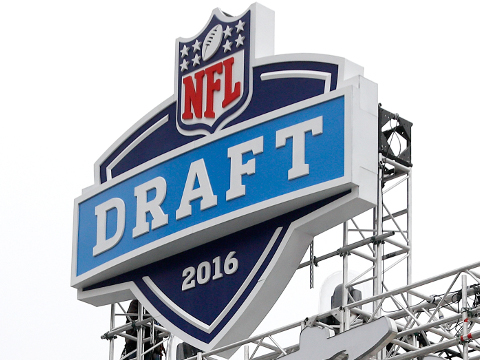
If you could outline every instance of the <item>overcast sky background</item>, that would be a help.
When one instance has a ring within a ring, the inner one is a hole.
[[[109,327],[109,307],[97,308],[76,300],[76,292],[70,285],[73,202],[83,188],[93,185],[93,164],[111,144],[148,111],[173,94],[175,38],[194,36],[205,24],[212,10],[217,7],[232,15],[241,15],[251,3],[247,1],[108,1],[104,0],[64,1],[45,0],[41,1],[0,1],[0,283],[0,352],[5,359],[108,359],[108,342],[99,338]],[[439,2],[435,1],[305,1],[282,2],[266,0],[261,3],[276,12],[276,53],[321,53],[344,57],[364,67],[365,77],[379,84],[379,100],[385,108],[413,122],[414,204],[414,279],[418,280],[478,260],[478,135],[480,127],[479,102],[479,7],[476,1]],[[308,291],[308,277],[306,271],[303,275],[305,293],[287,293],[287,303],[299,305],[305,295],[317,302],[319,288]],[[310,307],[290,305],[297,309],[306,309],[301,318],[313,314]],[[321,242],[316,242],[316,254],[322,254]],[[324,276],[332,269],[320,268]]]

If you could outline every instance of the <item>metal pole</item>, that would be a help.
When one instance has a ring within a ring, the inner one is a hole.
[[[379,153],[379,167],[378,178],[377,201],[375,224],[376,236],[383,234],[383,196],[382,192],[383,170],[383,166],[382,157]],[[381,242],[377,242],[374,246],[375,252],[375,257],[374,282],[373,296],[382,294],[383,270],[383,245]],[[378,305],[375,301],[374,305],[375,307]]]
[[[314,266],[315,262],[314,249],[314,241],[313,239],[310,245],[310,289],[313,289],[314,287]]]
[[[112,331],[115,327],[115,303],[113,303],[112,305],[111,303],[110,322],[110,331]],[[109,340],[109,360],[113,360],[114,358],[114,336],[112,336]]]
[[[348,304],[348,295],[349,293],[347,285],[348,283],[348,252],[343,255],[343,276],[342,299],[342,311],[344,312],[343,321],[341,325],[341,331],[349,330],[350,326],[350,309],[345,306]],[[343,247],[346,247],[348,244],[348,221],[343,223]]]
[[[407,285],[411,285],[413,277],[412,276],[413,272],[412,245],[412,218],[413,220],[412,211],[412,202],[413,198],[412,193],[412,167],[408,173],[407,186],[407,232],[408,244],[409,248],[407,262]],[[412,304],[412,295],[409,293],[407,293],[407,302],[410,307]]]
[[[462,276],[462,309],[463,331],[463,338],[464,336],[465,340],[468,334],[468,320],[467,305],[468,307],[467,298],[467,277],[464,273]],[[463,360],[468,360],[468,342],[466,341],[463,344]]]
[[[143,326],[140,326],[137,330],[137,352],[136,359],[139,360],[143,360],[144,358],[142,352],[143,354],[143,346],[144,330]],[[143,319],[143,306],[139,301],[138,304],[138,317],[137,321],[142,321]]]
[[[373,284],[374,286],[373,295],[377,296],[383,293],[383,251],[384,253],[383,243],[379,241],[374,244],[375,256],[375,263]],[[383,181],[383,158],[381,154],[379,154],[379,161],[377,189],[377,196],[376,219],[375,227],[377,236],[383,234],[383,195],[382,191]],[[386,358],[386,351],[383,349],[377,353],[376,359],[380,360]],[[381,316],[380,300],[376,300],[373,304],[375,309],[378,309],[378,316]]]
[[[386,157],[383,157],[380,153],[380,160],[385,162],[393,166],[397,169],[403,172],[408,173],[410,169],[410,168],[399,163]]]

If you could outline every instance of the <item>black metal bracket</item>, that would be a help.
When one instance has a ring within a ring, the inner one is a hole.
[[[390,112],[382,108],[380,103],[378,109],[379,140],[378,143],[380,153],[387,158],[395,161],[405,166],[410,167],[412,166],[411,138],[412,123],[396,114]],[[404,139],[406,143],[406,148],[401,151],[400,153],[396,154],[392,151],[390,144],[393,136],[398,136]],[[392,123],[392,126],[388,129],[382,130],[387,123]]]

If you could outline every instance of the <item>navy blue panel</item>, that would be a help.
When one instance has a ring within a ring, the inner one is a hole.
[[[287,78],[262,81],[260,76],[265,73],[288,70],[306,70],[326,72],[332,74],[330,90],[335,90],[337,85],[338,77],[338,66],[334,64],[304,61],[274,63],[256,67],[253,70],[253,96],[247,109],[234,120],[228,123],[226,128],[244,121],[269,112],[313,97],[324,93],[324,81],[315,79],[299,78]]]

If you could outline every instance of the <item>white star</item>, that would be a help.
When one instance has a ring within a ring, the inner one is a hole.
[[[196,65],[200,65],[200,60],[201,58],[197,53],[193,59],[192,60],[194,68]]]
[[[235,40],[237,49],[240,45],[243,45],[243,40],[246,38],[240,34],[239,34],[237,39]]]
[[[239,33],[239,32],[244,30],[243,26],[245,25],[245,22],[242,22],[240,19],[238,23],[235,27],[237,28],[237,33]]]
[[[183,58],[188,55],[189,47],[188,48],[185,44],[183,48],[180,52],[181,52],[181,58]]]
[[[188,70],[188,68],[189,60],[188,62],[185,58],[182,63],[181,65],[180,63],[181,70],[182,72]]]
[[[231,42],[227,40],[225,44],[223,45],[224,51],[225,54],[227,51],[231,51],[231,48],[232,42]]]
[[[224,39],[230,37],[231,35],[231,31],[232,33],[233,28],[231,28],[227,25],[226,29],[223,31],[224,35]]]
[[[196,51],[200,51],[200,46],[202,43],[203,42],[199,42],[198,39],[197,39],[193,45],[193,52],[195,53]]]

